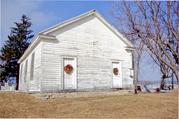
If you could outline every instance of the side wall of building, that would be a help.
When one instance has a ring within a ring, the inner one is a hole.
[[[41,46],[42,46],[40,42],[31,52],[20,64],[20,69],[19,73],[20,71],[19,78],[19,90],[22,91],[26,92],[29,91],[40,91],[40,86],[41,76],[42,78],[41,73],[42,75],[41,68]],[[33,62],[33,58],[34,56],[34,60]]]

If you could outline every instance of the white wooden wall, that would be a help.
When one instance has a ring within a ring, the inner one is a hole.
[[[40,91],[40,86],[41,76],[42,78],[41,73],[42,75],[41,68],[41,46],[42,46],[40,42],[31,52],[25,60],[23,60],[23,61],[20,65],[19,83],[19,87],[21,91]],[[32,53],[35,53],[34,66],[34,77],[32,81],[30,78],[30,73],[31,63]],[[26,81],[26,83],[24,79],[25,71],[25,63],[27,59],[28,61],[27,76]],[[21,67],[22,69],[22,75],[21,72]],[[22,66],[23,63],[23,68]]]
[[[41,91],[48,91],[52,90],[56,91],[62,89],[62,67],[61,69],[62,61],[62,56],[72,56],[77,57],[77,66],[78,70],[77,75],[77,86],[78,90],[87,88],[92,89],[102,88],[101,89],[107,88],[111,88],[112,78],[112,60],[118,60],[122,62],[122,66],[123,88],[132,87],[133,85],[133,80],[130,76],[130,68],[132,68],[132,62],[131,53],[129,53],[125,50],[126,44],[110,30],[97,18],[93,16],[84,19],[80,21],[61,29],[49,34],[56,36],[58,40],[54,41],[50,40],[43,40],[42,45],[42,60],[41,64],[42,70]]]

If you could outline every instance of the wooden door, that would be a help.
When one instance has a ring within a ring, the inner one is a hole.
[[[112,88],[122,88],[122,73],[121,62],[113,62],[112,65],[112,75],[113,73],[112,82]]]
[[[76,71],[77,73],[77,69],[76,58],[63,58],[63,77],[64,89],[76,89],[76,81],[77,77],[75,76],[77,76]]]

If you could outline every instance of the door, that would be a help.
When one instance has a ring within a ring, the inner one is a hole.
[[[112,82],[112,88],[122,88],[122,75],[121,62],[112,62],[112,75],[113,73]]]
[[[64,89],[76,89],[76,78],[77,80],[76,75],[77,77],[76,73],[77,71],[76,62],[76,58],[63,58],[63,79]]]

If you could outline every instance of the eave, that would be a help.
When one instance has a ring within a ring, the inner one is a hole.
[[[56,40],[56,37],[48,35],[41,34],[39,33],[33,40],[31,44],[29,46],[25,51],[24,53],[18,61],[18,63],[21,63],[32,51],[40,42],[41,40],[45,39],[52,40]]]

